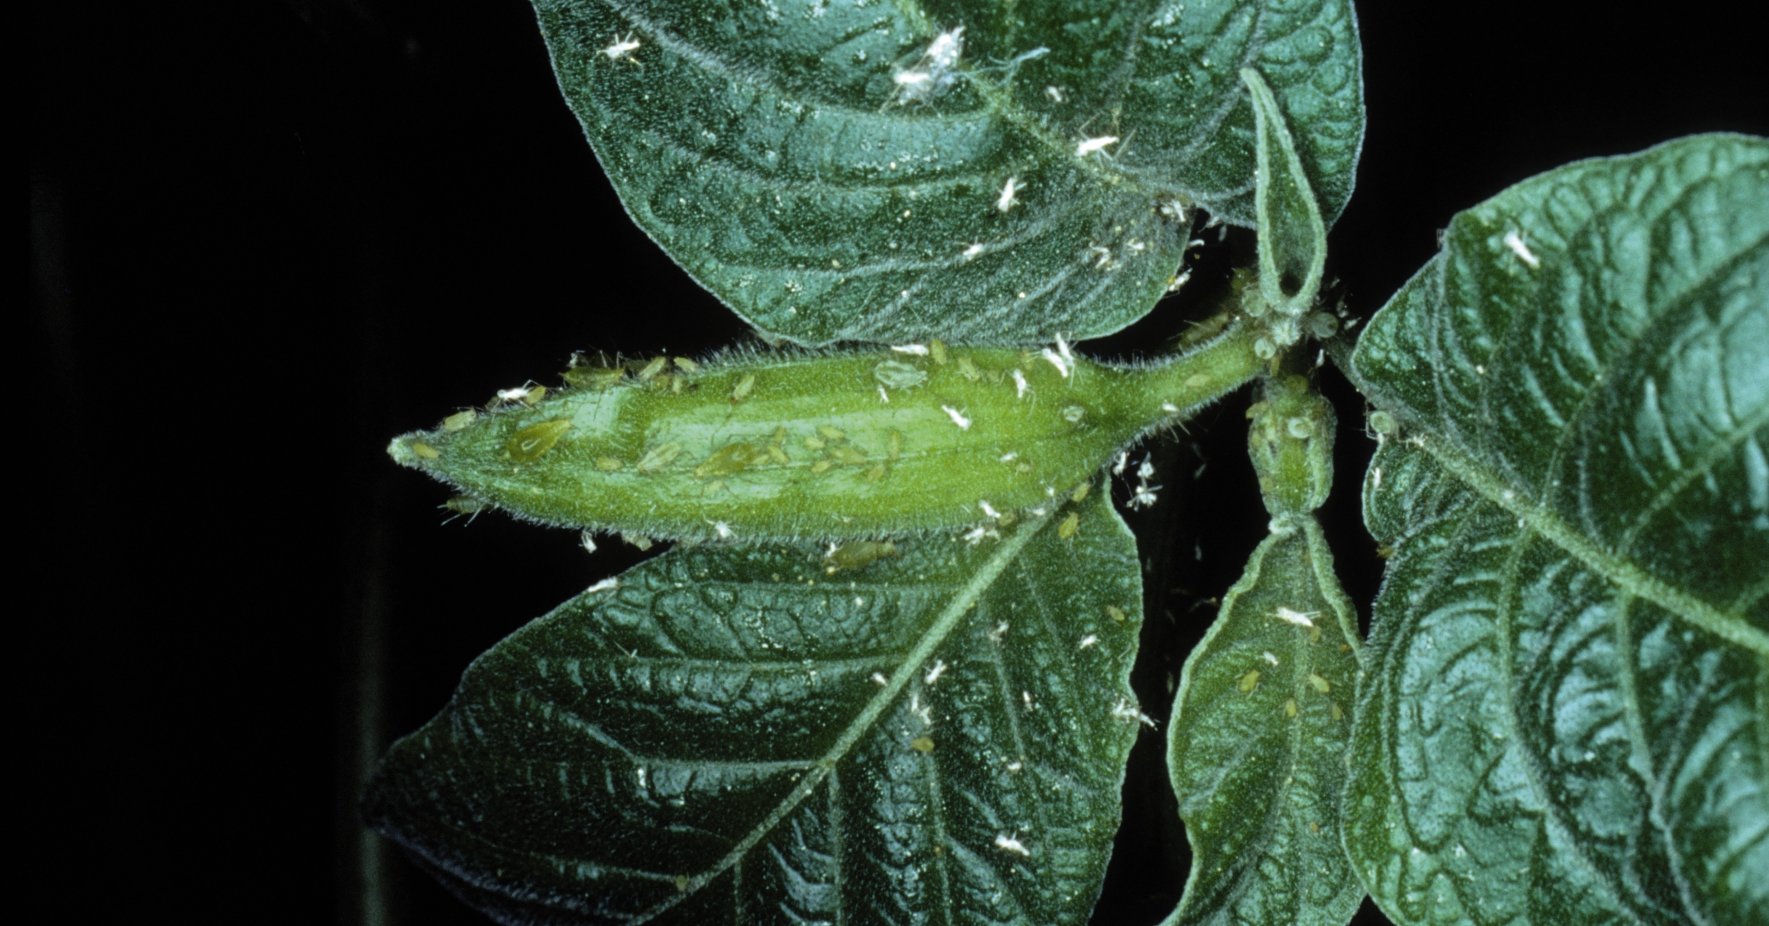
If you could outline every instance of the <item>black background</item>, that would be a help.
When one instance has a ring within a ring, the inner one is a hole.
[[[29,104],[31,288],[26,379],[14,387],[25,425],[9,442],[25,516],[19,584],[29,591],[12,650],[24,740],[8,751],[27,782],[16,792],[48,880],[23,884],[78,922],[117,904],[176,923],[480,923],[355,822],[355,784],[379,748],[438,709],[469,659],[506,633],[636,556],[617,547],[586,558],[572,537],[491,518],[441,527],[444,491],[385,459],[387,438],[530,379],[549,381],[574,348],[700,353],[743,337],[744,329],[630,226],[557,92],[530,10],[524,2],[287,2],[38,4],[32,29]],[[1369,128],[1353,204],[1333,232],[1330,268],[1356,312],[1370,313],[1429,256],[1448,216],[1520,179],[1575,158],[1626,152],[1696,130],[1766,130],[1758,27],[1729,3],[1689,3],[1643,18],[1610,3],[1440,4],[1361,4]],[[1238,399],[1163,453],[1168,503],[1134,519],[1152,555],[1168,544],[1183,555],[1150,609],[1151,643],[1139,681],[1151,712],[1164,702],[1163,682],[1264,528],[1244,459]],[[1125,837],[1099,920],[1150,923],[1170,908],[1179,875],[1163,848],[1159,735],[1144,734],[1129,787],[1139,836]],[[1366,454],[1356,401],[1341,390],[1341,496],[1327,512],[1353,596],[1368,601],[1379,571],[1356,519],[1356,477]],[[1188,317],[1183,302],[1091,350],[1113,357],[1154,349]]]

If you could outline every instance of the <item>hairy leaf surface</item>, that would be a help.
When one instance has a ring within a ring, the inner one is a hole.
[[[1357,670],[1357,615],[1334,575],[1332,556],[1313,512],[1324,500],[1331,481],[1332,407],[1298,375],[1265,380],[1261,401],[1250,409],[1249,448],[1273,526],[1253,553],[1241,578],[1225,595],[1217,619],[1185,662],[1169,734],[1169,766],[1194,861],[1180,904],[1166,924],[1245,924],[1255,926],[1343,926],[1364,896],[1340,844],[1340,803]]]
[[[1443,251],[1372,320],[1352,364],[1374,402],[1397,420],[1366,476],[1366,522],[1394,554],[1378,601],[1355,724],[1346,841],[1361,876],[1384,910],[1401,923],[1760,923],[1769,903],[1769,711],[1769,403],[1769,143],[1739,136],[1699,136],[1626,157],[1577,163],[1522,183],[1452,220]]]
[[[975,544],[935,537],[851,559],[805,546],[678,548],[623,575],[614,589],[593,589],[498,644],[473,664],[446,710],[391,751],[371,788],[367,809],[378,828],[405,844],[461,896],[505,923],[880,923],[1027,924],[1084,923],[1097,895],[1118,821],[1123,766],[1140,724],[1127,677],[1138,637],[1140,590],[1133,540],[1100,492]]]
[[[1209,634],[1187,660],[1169,743],[1170,770],[1194,852],[1193,869],[1171,924],[1301,924],[1343,926],[1364,896],[1339,844],[1339,802],[1356,676],[1356,615],[1332,574],[1332,561],[1319,527],[1310,516],[1290,531],[1269,536],[1254,552],[1240,581],[1229,592]]]
[[[1149,0],[1015,4],[783,0],[743,5],[702,0],[534,0],[562,89],[631,215],[674,259],[748,321],[773,336],[806,344],[941,336],[954,341],[1024,342],[1110,333],[1145,315],[1176,274],[1190,234],[1193,205],[1241,226],[1253,222],[1253,116],[1238,71],[1252,66],[1265,76],[1288,117],[1326,215],[1336,216],[1349,195],[1363,128],[1360,50],[1349,0]]]

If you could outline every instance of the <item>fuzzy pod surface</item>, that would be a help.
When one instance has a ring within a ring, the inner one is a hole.
[[[534,401],[510,401],[483,413],[452,414],[438,429],[401,435],[388,448],[394,459],[454,486],[469,497],[539,523],[668,539],[848,539],[999,523],[1068,495],[1130,442],[1237,387],[1258,370],[1250,333],[1237,328],[1159,365],[1113,366],[1071,354],[1066,345],[1041,349],[947,347],[936,342],[857,352],[735,355],[710,362],[652,360],[635,369],[573,370],[568,387]]]

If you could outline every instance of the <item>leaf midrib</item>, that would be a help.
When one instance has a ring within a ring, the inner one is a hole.
[[[1409,445],[1427,454],[1447,472],[1490,503],[1517,517],[1523,524],[1629,594],[1655,604],[1674,617],[1754,653],[1769,659],[1769,633],[1747,624],[1742,615],[1727,612],[1666,583],[1623,556],[1603,548],[1576,532],[1558,514],[1513,488],[1449,439],[1409,438]],[[1416,431],[1427,431],[1423,423],[1397,403],[1385,409]]]
[[[711,866],[691,877],[680,891],[636,916],[635,922],[649,922],[702,889],[738,863],[812,794],[865,736],[925,663],[990,589],[1033,537],[1050,521],[1051,514],[1026,521],[1019,531],[1009,535],[954,596],[893,674],[786,797],[732,849]]]
[[[1050,129],[1047,122],[1024,110],[996,84],[972,79],[970,84],[987,106],[989,113],[1037,143],[1051,159],[1067,164],[1109,189],[1127,187],[1141,197],[1176,193],[1194,201],[1202,199],[1195,190],[1170,182],[1154,183],[1141,171],[1122,166],[1107,158],[1071,157],[1075,140],[1059,136]],[[745,83],[759,87],[784,99],[797,100],[798,95],[755,74],[744,74],[711,52],[692,43],[617,0],[601,0],[605,7],[667,52],[734,83],[740,75]],[[1239,85],[1231,83],[1207,118],[1198,122],[1186,149],[1181,153],[1182,163],[1190,164],[1203,142],[1215,136],[1240,99]],[[893,0],[892,4],[914,30],[929,34],[939,29],[917,0]],[[1255,8],[1256,19],[1253,33],[1239,63],[1248,67],[1263,51],[1265,7],[1261,4]],[[845,108],[826,100],[817,102],[824,109]],[[1120,81],[1114,92],[1121,95],[1127,84]]]

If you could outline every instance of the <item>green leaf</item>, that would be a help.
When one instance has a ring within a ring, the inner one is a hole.
[[[1576,163],[1518,185],[1452,220],[1443,251],[1371,321],[1352,362],[1372,401],[1395,421],[1366,476],[1366,522],[1394,554],[1375,611],[1355,722],[1346,842],[1367,888],[1399,923],[1758,924],[1769,905],[1769,711],[1769,434],[1769,142],[1738,136],[1704,136],[1670,143],[1637,155]]]
[[[1264,400],[1253,410],[1250,447],[1273,520],[1273,531],[1254,551],[1241,578],[1224,597],[1218,618],[1185,663],[1169,733],[1169,769],[1195,859],[1179,906],[1165,923],[1344,926],[1364,896],[1340,843],[1340,798],[1356,677],[1357,615],[1334,575],[1331,553],[1311,511],[1319,505],[1330,478],[1332,421],[1331,408],[1297,376],[1269,382]]]
[[[1035,4],[782,1],[739,7],[702,0],[535,0],[560,85],[633,218],[683,267],[752,324],[772,336],[801,343],[941,337],[957,342],[1025,343],[1108,334],[1145,315],[1174,278],[1190,235],[1189,208],[1201,205],[1232,224],[1253,224],[1254,129],[1238,71],[1251,65],[1264,74],[1298,132],[1298,144],[1328,216],[1337,215],[1349,195],[1363,128],[1360,49],[1349,0],[1048,1]]]
[[[446,710],[393,748],[370,787],[366,813],[466,899],[505,923],[686,923],[917,922],[1019,924],[1083,923],[1099,890],[1119,815],[1119,788],[1140,716],[1127,682],[1140,624],[1140,584],[1133,540],[1101,491],[974,546],[940,539],[899,543],[895,554],[844,568],[812,547],[683,546],[623,574],[615,587],[592,589],[494,647],[473,664]]]
[[[1356,675],[1355,615],[1332,575],[1332,561],[1317,523],[1311,517],[1287,532],[1268,536],[1254,552],[1240,581],[1230,590],[1208,635],[1187,659],[1169,738],[1169,764],[1195,860],[1180,905],[1167,924],[1314,924],[1340,926],[1349,921],[1364,895],[1339,843],[1339,802]]]
[[[1301,316],[1313,306],[1323,273],[1326,250],[1326,230],[1305,169],[1284,116],[1268,85],[1257,71],[1246,67],[1240,74],[1250,93],[1256,116],[1257,140],[1257,182],[1255,204],[1259,230],[1258,247],[1259,284],[1265,305],[1283,316]],[[1295,342],[1293,338],[1283,341],[1284,346]]]

